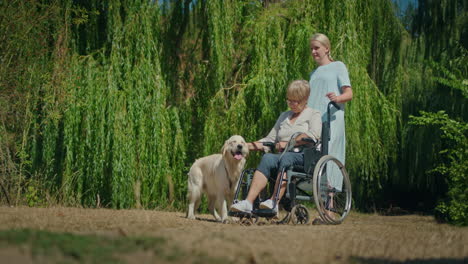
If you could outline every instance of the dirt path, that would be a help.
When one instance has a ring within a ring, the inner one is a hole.
[[[146,237],[163,238],[168,247],[176,247],[181,254],[203,256],[232,263],[402,263],[463,263],[468,263],[468,228],[462,228],[436,223],[432,217],[412,215],[402,216],[383,216],[352,213],[343,224],[336,226],[320,226],[268,225],[244,226],[237,224],[221,224],[212,221],[212,217],[208,215],[201,215],[198,220],[186,220],[183,213],[146,210],[121,210],[65,208],[16,208],[0,207],[0,230],[23,229],[45,230],[55,232],[69,232],[82,235],[90,234],[108,237]],[[133,263],[154,263],[158,253],[144,254],[144,248],[141,253],[124,260]],[[7,259],[15,259],[21,252],[13,247],[3,248],[0,252],[0,263]],[[187,257],[182,262],[193,262]]]

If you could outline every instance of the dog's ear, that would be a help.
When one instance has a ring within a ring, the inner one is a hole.
[[[228,141],[227,139],[224,143],[224,144],[221,150],[222,155],[225,156],[227,149]]]

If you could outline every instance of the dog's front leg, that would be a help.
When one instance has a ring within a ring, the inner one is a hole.
[[[227,217],[226,202],[223,195],[218,195],[216,198],[216,209],[217,213],[215,212],[216,213],[215,217],[217,221],[222,222],[226,221],[228,216]],[[220,215],[217,214],[219,213]]]
[[[195,202],[190,202],[188,208],[186,217],[189,219],[195,219],[194,210],[195,212],[194,206],[195,208]]]
[[[216,221],[221,221],[221,219],[216,210],[215,207],[217,208],[218,198],[219,197],[210,197],[208,203],[209,201],[208,207],[210,212],[214,217]]]
[[[197,208],[198,197],[197,196],[194,192],[190,191],[189,192],[188,196],[189,198],[189,203],[187,211],[187,213],[186,217],[189,219],[195,219],[195,214],[194,216],[195,211]]]
[[[222,202],[220,210],[221,216],[221,222],[225,223],[229,222],[228,212],[227,208],[227,204],[226,200],[222,199]]]

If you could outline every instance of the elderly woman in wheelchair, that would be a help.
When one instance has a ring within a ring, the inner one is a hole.
[[[257,141],[248,144],[250,150],[265,150],[268,152],[270,147],[265,142],[276,142],[275,147],[281,154],[276,154],[268,153],[263,155],[262,159],[255,172],[246,199],[231,206],[231,211],[250,213],[252,210],[254,201],[262,190],[267,186],[269,179],[274,181],[280,177],[281,169],[296,165],[303,165],[304,161],[304,157],[302,149],[307,142],[301,140],[304,138],[310,138],[315,141],[319,140],[321,133],[321,115],[319,111],[307,107],[307,99],[310,93],[309,83],[304,80],[297,80],[290,83],[287,90],[287,103],[291,110],[286,112],[281,113],[274,126],[266,137]],[[272,209],[277,210],[275,203],[278,203],[280,199],[276,199],[272,195],[272,198],[262,202],[259,208]],[[293,146],[288,145],[292,135],[298,135],[294,140],[298,143]],[[285,193],[285,185],[282,185],[280,191],[280,198]],[[271,171],[277,171],[278,175],[271,175]],[[276,184],[274,194],[279,186]]]
[[[229,215],[242,217],[247,216],[274,218],[278,213],[278,205],[285,192],[289,202],[287,210],[288,214],[280,223],[292,222],[304,224],[309,222],[309,213],[307,208],[300,204],[296,205],[295,200],[308,201],[314,201],[320,216],[318,223],[331,224],[340,224],[350,212],[352,198],[350,181],[344,165],[335,157],[328,155],[328,142],[330,138],[330,125],[328,121],[322,124],[320,111],[309,108],[306,104],[310,91],[307,81],[299,80],[293,82],[288,86],[287,95],[287,102],[291,110],[281,114],[267,137],[248,144],[250,150],[262,150],[269,153],[272,147],[279,151],[279,154],[268,153],[264,155],[256,170],[248,169],[244,170],[239,181],[233,203]],[[259,195],[270,182],[275,182],[274,189],[269,199],[259,202]],[[327,120],[330,120],[330,108],[340,109],[336,103],[330,102],[327,107]],[[243,193],[243,200],[237,201],[242,184],[248,188],[247,194]],[[253,177],[246,180],[244,175],[253,173]],[[254,203],[258,208],[254,208]]]

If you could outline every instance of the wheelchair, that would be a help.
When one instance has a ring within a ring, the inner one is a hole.
[[[343,222],[351,210],[352,199],[351,184],[345,166],[336,158],[328,154],[328,143],[330,139],[330,125],[329,121],[322,123],[321,141],[317,142],[310,138],[301,139],[309,144],[303,149],[304,157],[304,166],[293,165],[287,168],[283,168],[280,175],[287,175],[279,178],[279,187],[286,181],[286,191],[279,203],[287,213],[285,217],[275,223],[282,224],[309,224],[311,215],[304,203],[309,202],[314,203],[323,224],[339,224]],[[270,198],[275,182],[270,180],[268,189],[261,193],[254,202],[252,213],[237,212],[229,211],[230,216],[239,217],[242,223],[255,224],[261,216],[271,221],[277,217],[277,209],[260,209],[259,204],[263,201]],[[250,168],[244,170],[241,174],[233,200],[233,204],[246,198],[255,170]],[[331,106],[340,109],[336,103],[330,102],[327,106],[327,120],[330,120],[330,112]],[[291,137],[288,146],[294,147],[296,134]],[[264,145],[274,148],[274,143],[265,141]],[[278,201],[280,187],[275,194]]]

